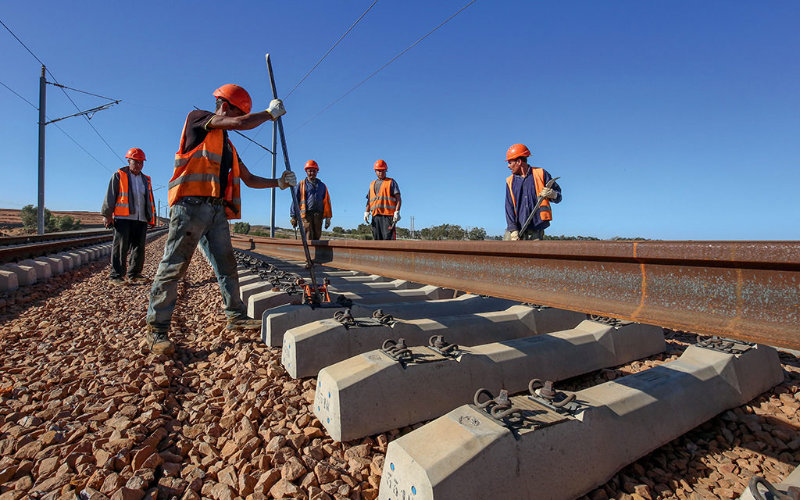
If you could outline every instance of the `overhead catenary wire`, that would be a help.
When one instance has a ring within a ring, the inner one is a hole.
[[[426,38],[446,24],[478,0],[471,0],[465,5],[434,28],[418,39],[387,62],[369,75],[338,98],[329,104],[295,129],[297,130],[303,127],[312,121],[317,117],[336,104],[391,64]]]
[[[339,38],[317,62],[286,95],[283,99],[288,98],[299,86],[324,60],[334,49],[354,28],[378,2],[380,0],[375,0],[354,22]]]
[[[79,112],[81,111],[79,106],[74,101],[67,93],[64,86],[58,83],[56,78],[47,66],[22,40],[4,23],[0,19],[0,23],[29,53],[42,65],[53,80],[51,83],[55,83],[61,90],[67,98]],[[91,122],[89,116],[83,115],[87,123],[101,140],[118,159],[124,162],[122,156],[112,148],[106,140],[94,126]]]
[[[114,172],[110,169],[94,156],[71,136],[62,128],[58,124],[52,123],[57,128],[74,143],[90,157],[98,163],[102,167],[109,172]],[[0,85],[4,86],[8,90],[35,109],[39,110],[38,107],[29,101],[21,95],[2,82],[0,82]],[[50,121],[49,117],[45,118]]]

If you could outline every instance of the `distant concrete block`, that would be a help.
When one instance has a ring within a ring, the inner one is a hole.
[[[302,294],[298,294],[290,295],[282,291],[270,291],[253,294],[249,297],[248,304],[248,316],[252,318],[261,318],[264,312],[270,308],[288,304],[300,304],[302,300]]]
[[[24,265],[32,267],[36,270],[37,281],[42,281],[48,279],[52,276],[52,272],[49,263],[41,259],[27,259],[19,262],[20,265]]]
[[[6,270],[12,272],[17,275],[18,284],[21,286],[28,286],[36,283],[37,279],[36,270],[30,266],[15,264],[6,264],[0,267],[0,269]]]
[[[61,260],[63,264],[64,270],[67,271],[71,270],[80,264],[76,261],[76,257],[69,254],[70,253],[63,252],[50,256]]]
[[[17,275],[13,272],[4,269],[0,271],[0,292],[9,292],[17,289],[19,286]]]
[[[64,259],[58,258],[51,256],[45,256],[38,259],[47,262],[50,266],[52,275],[56,275],[64,273],[65,268],[64,263]]]

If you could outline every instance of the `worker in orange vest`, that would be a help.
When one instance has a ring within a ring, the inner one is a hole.
[[[146,340],[151,351],[158,354],[173,354],[174,345],[167,336],[177,298],[178,284],[184,275],[198,243],[202,245],[216,274],[224,303],[228,329],[261,329],[261,320],[248,318],[240,296],[238,276],[227,220],[241,218],[240,181],[252,188],[285,188],[296,185],[295,174],[287,170],[277,179],[262,178],[251,173],[240,160],[236,149],[228,138],[227,130],[245,130],[254,128],[269,120],[275,120],[285,113],[282,102],[274,98],[266,110],[251,113],[252,101],[246,90],[238,85],[226,84],[214,91],[216,107],[214,112],[199,110],[189,112],[181,136],[179,149],[175,156],[174,172],[169,184],[170,226],[163,257],[154,280],[147,312]]]
[[[546,185],[551,179],[550,173],[543,169],[529,165],[527,161],[531,154],[530,150],[523,144],[514,144],[507,151],[507,157],[508,167],[512,173],[506,180],[506,192],[505,209],[507,225],[503,240],[540,240],[544,238],[544,229],[549,227],[552,216],[551,203],[558,203],[562,200],[561,187],[555,182],[550,189]],[[539,196],[543,201],[529,226],[523,235],[519,233],[536,204]]]
[[[322,222],[325,221],[325,229],[329,229],[332,213],[329,193],[325,184],[317,178],[319,167],[316,161],[308,160],[305,165],[306,179],[293,188],[296,192],[299,206],[299,215],[293,203],[290,208],[290,222],[293,227],[297,227],[299,217],[302,221],[308,240],[320,240],[322,235]]]
[[[155,212],[153,192],[150,177],[141,173],[146,157],[142,149],[134,147],[129,149],[126,154],[128,165],[117,170],[111,178],[101,210],[105,227],[113,227],[113,238],[111,260],[110,282],[114,285],[124,285],[126,276],[129,283],[140,283],[147,280],[141,274],[144,266],[146,233],[148,226],[155,226]]]
[[[371,228],[374,240],[396,240],[396,224],[400,220],[401,196],[398,185],[395,180],[386,176],[388,166],[384,160],[380,159],[374,165],[374,169],[377,179],[372,182],[368,191],[366,209],[364,215],[364,222],[370,224],[370,214],[372,217]]]

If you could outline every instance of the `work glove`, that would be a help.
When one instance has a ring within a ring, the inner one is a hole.
[[[327,229],[330,227],[331,218],[325,218],[324,228]]]
[[[401,216],[399,210],[394,212],[392,220],[393,224],[396,224],[401,218]]]
[[[544,187],[539,194],[540,197],[545,198],[551,199],[556,199],[558,194],[557,193],[554,189],[548,187]]]
[[[297,224],[297,219],[293,218],[291,218],[290,221],[292,227],[295,228],[296,228],[298,223]]]
[[[370,213],[369,211],[365,211],[364,214],[363,218],[365,223],[369,224],[370,223],[369,219]]]
[[[283,190],[284,189],[291,186],[295,186],[297,183],[296,176],[293,172],[289,170],[285,170],[281,176],[277,181],[278,183],[278,187]]]
[[[286,113],[286,111],[281,100],[279,99],[273,99],[270,103],[269,107],[265,110],[272,116],[273,120],[275,120]]]
[[[510,234],[510,240],[513,241],[519,241],[519,232],[517,231],[512,231]]]

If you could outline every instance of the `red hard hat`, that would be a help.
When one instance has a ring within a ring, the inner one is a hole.
[[[308,160],[305,165],[305,169],[312,169],[319,170],[318,164],[313,160]]]
[[[135,148],[130,148],[127,152],[125,156],[126,159],[131,159],[145,161],[146,159],[145,154],[142,149],[134,147]]]
[[[380,159],[381,160],[376,161],[374,165],[374,170],[386,170],[389,168],[384,160]]]
[[[225,84],[214,91],[213,96],[219,98],[223,98],[233,105],[241,110],[246,114],[250,112],[252,105],[252,101],[248,92],[243,88],[234,84]]]
[[[507,150],[507,161],[513,160],[513,159],[521,157],[530,157],[531,153],[527,147],[523,144],[514,144]]]

